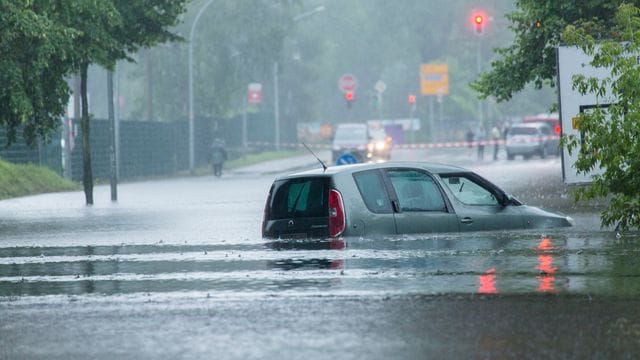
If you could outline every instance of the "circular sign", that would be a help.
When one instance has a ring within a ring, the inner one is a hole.
[[[341,91],[347,93],[345,92],[354,91],[357,87],[357,80],[355,76],[351,74],[345,74],[340,77],[338,84]]]
[[[342,155],[336,159],[336,165],[343,165],[354,164],[358,163],[358,162],[357,158],[353,155],[349,153],[347,153]]]
[[[381,94],[382,93],[386,90],[386,83],[380,80],[375,83],[374,88],[377,92]]]

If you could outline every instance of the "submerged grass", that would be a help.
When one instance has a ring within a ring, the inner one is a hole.
[[[81,189],[79,185],[70,181],[66,180],[48,168],[31,164],[13,164],[0,160],[0,199],[4,199],[42,193],[64,191],[69,191]]]

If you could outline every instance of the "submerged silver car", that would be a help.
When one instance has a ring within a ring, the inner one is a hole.
[[[264,238],[334,238],[342,236],[359,236],[395,234],[541,228],[572,226],[573,220],[568,217],[525,205],[479,175],[460,167],[439,164],[399,162],[389,162],[377,164],[361,164],[331,167],[293,174],[277,178],[272,185],[265,205],[262,232]]]

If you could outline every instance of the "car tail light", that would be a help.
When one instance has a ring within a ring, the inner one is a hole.
[[[329,193],[329,197],[328,201],[329,207],[329,228],[331,237],[336,237],[343,233],[345,226],[345,216],[343,203],[341,195],[337,190],[331,189]]]

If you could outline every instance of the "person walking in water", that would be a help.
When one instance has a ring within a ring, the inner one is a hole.
[[[474,135],[474,133],[471,127],[468,127],[467,131],[465,135],[465,139],[467,143],[468,149],[468,154],[470,158],[472,154]]]
[[[220,177],[222,173],[223,164],[228,159],[227,154],[223,143],[220,139],[216,139],[211,146],[211,150],[210,157],[213,169],[213,173],[215,177]]]

